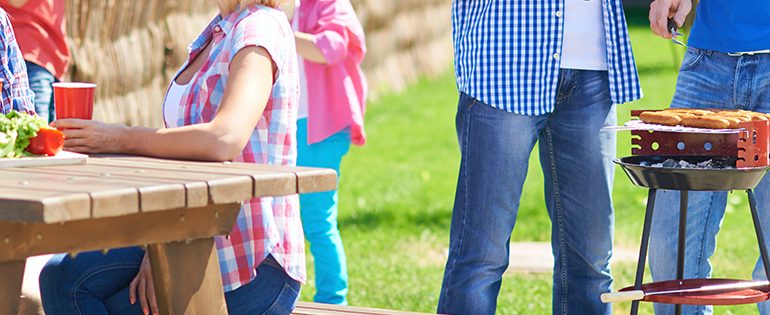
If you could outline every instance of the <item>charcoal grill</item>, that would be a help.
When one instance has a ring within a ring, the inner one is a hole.
[[[770,261],[756,207],[756,203],[753,191],[767,171],[770,161],[768,153],[770,122],[766,121],[741,122],[738,129],[720,130],[642,125],[632,129],[632,156],[615,160],[635,185],[649,189],[640,249],[634,285],[619,291],[641,290],[651,292],[669,292],[718,284],[717,286],[733,283],[739,288],[744,281],[735,279],[683,279],[688,198],[688,191],[722,191],[745,190],[748,196],[750,209],[765,271],[770,280]],[[656,194],[658,189],[680,190],[680,213],[677,255],[677,275],[675,280],[642,284],[649,242],[650,226],[654,208]],[[770,285],[754,288],[725,289],[717,292],[654,294],[644,296],[641,301],[676,304],[676,315],[681,314],[681,304],[704,305],[726,305],[756,303],[770,299]],[[698,163],[710,159],[729,164],[732,168],[699,169],[654,167],[649,165],[670,159]],[[638,314],[639,300],[634,300],[630,314]],[[637,117],[642,111],[632,111],[631,115]]]

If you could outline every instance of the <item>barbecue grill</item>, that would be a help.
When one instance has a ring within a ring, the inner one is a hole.
[[[649,125],[633,121],[618,129],[632,130],[632,156],[615,160],[635,185],[649,189],[635,281],[633,286],[622,289],[617,293],[604,294],[601,299],[608,302],[626,300],[632,300],[631,315],[638,314],[639,301],[676,304],[676,314],[681,314],[681,304],[706,305],[723,305],[755,303],[767,300],[770,296],[770,285],[766,282],[750,282],[734,279],[683,279],[684,271],[685,243],[688,200],[688,191],[720,191],[745,190],[748,196],[750,209],[765,271],[770,278],[770,261],[756,207],[753,190],[766,173],[770,162],[768,152],[770,121],[741,122],[738,129],[715,130],[695,128]],[[642,284],[649,241],[650,228],[657,189],[680,190],[680,216],[677,254],[677,276],[675,280]],[[669,160],[677,161],[686,167],[664,167]],[[644,111],[634,110],[630,114],[636,117]],[[719,166],[698,168],[698,164]]]

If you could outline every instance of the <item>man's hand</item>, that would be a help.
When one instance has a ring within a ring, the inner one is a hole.
[[[668,27],[668,20],[672,18],[674,22],[679,28],[683,25],[687,16],[692,8],[692,4],[691,0],[655,0],[651,2],[649,15],[650,25],[653,33],[667,39],[671,39],[672,35]]]

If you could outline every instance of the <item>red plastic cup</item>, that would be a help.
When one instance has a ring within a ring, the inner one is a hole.
[[[96,84],[91,83],[69,82],[53,83],[54,95],[54,101],[57,119],[74,118],[91,120],[92,118]]]

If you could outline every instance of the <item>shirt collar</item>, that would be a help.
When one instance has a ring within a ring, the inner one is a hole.
[[[224,17],[218,14],[216,15],[196,40],[192,42],[188,49],[189,55],[194,55],[200,52],[205,46],[208,41],[216,34],[220,33],[224,36],[233,29],[235,24],[249,14],[252,8],[242,9],[239,7]]]

